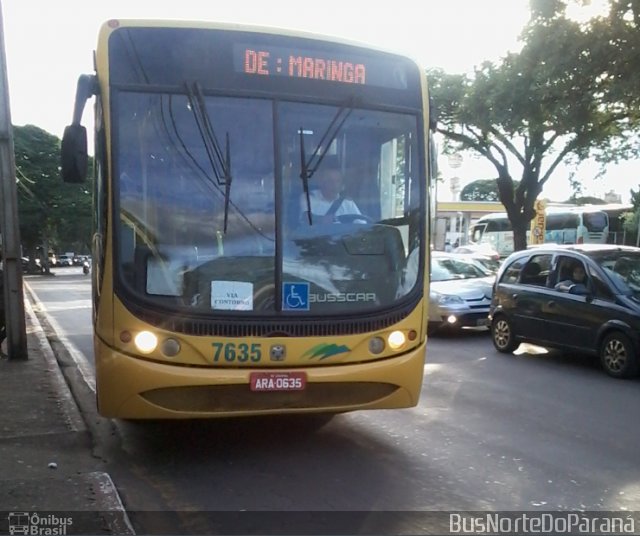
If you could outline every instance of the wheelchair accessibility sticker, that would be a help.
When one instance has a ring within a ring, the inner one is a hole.
[[[309,311],[309,283],[291,283],[283,282],[283,302],[282,304],[283,310],[292,311],[300,310],[301,311]]]

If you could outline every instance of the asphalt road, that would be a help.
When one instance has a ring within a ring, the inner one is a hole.
[[[140,423],[114,422],[115,438],[103,433],[96,440],[127,507],[141,531],[151,532],[159,525],[195,533],[211,529],[204,511],[233,512],[248,510],[283,512],[504,510],[552,511],[565,510],[640,510],[640,481],[638,407],[640,400],[640,380],[614,380],[603,373],[592,358],[562,355],[532,347],[518,355],[502,355],[493,350],[487,331],[429,338],[422,397],[417,408],[394,411],[360,412],[339,416],[318,431],[312,432],[301,421],[289,419],[257,419]],[[61,270],[55,278],[36,277],[27,280],[60,332],[60,339],[73,345],[90,363],[90,279],[73,269]],[[144,514],[151,509],[163,512],[161,517]]]

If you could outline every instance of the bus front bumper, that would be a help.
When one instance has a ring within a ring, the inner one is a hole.
[[[417,404],[422,385],[425,351],[424,343],[409,352],[395,357],[355,364],[326,365],[287,369],[279,368],[208,368],[159,363],[124,355],[98,341],[96,345],[96,386],[99,413],[106,417],[129,419],[157,419],[206,418],[296,413],[336,413],[364,409],[387,409],[412,407]],[[303,390],[289,391],[252,391],[250,384],[251,372],[305,372],[306,384]]]

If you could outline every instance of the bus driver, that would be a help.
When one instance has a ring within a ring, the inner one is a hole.
[[[338,216],[345,215],[360,215],[361,213],[355,202],[342,195],[343,185],[343,179],[342,172],[337,162],[325,161],[324,165],[319,168],[317,173],[318,181],[318,188],[309,191],[309,197],[312,219],[312,223],[332,223],[337,221]],[[303,192],[300,199],[300,222],[308,224],[308,209],[306,196]],[[354,220],[359,223],[366,223],[366,219]]]

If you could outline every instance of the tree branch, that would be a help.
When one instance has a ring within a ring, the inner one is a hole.
[[[523,156],[507,137],[493,126],[488,129],[509,151],[513,155],[517,158],[521,165],[525,166],[526,162]]]

